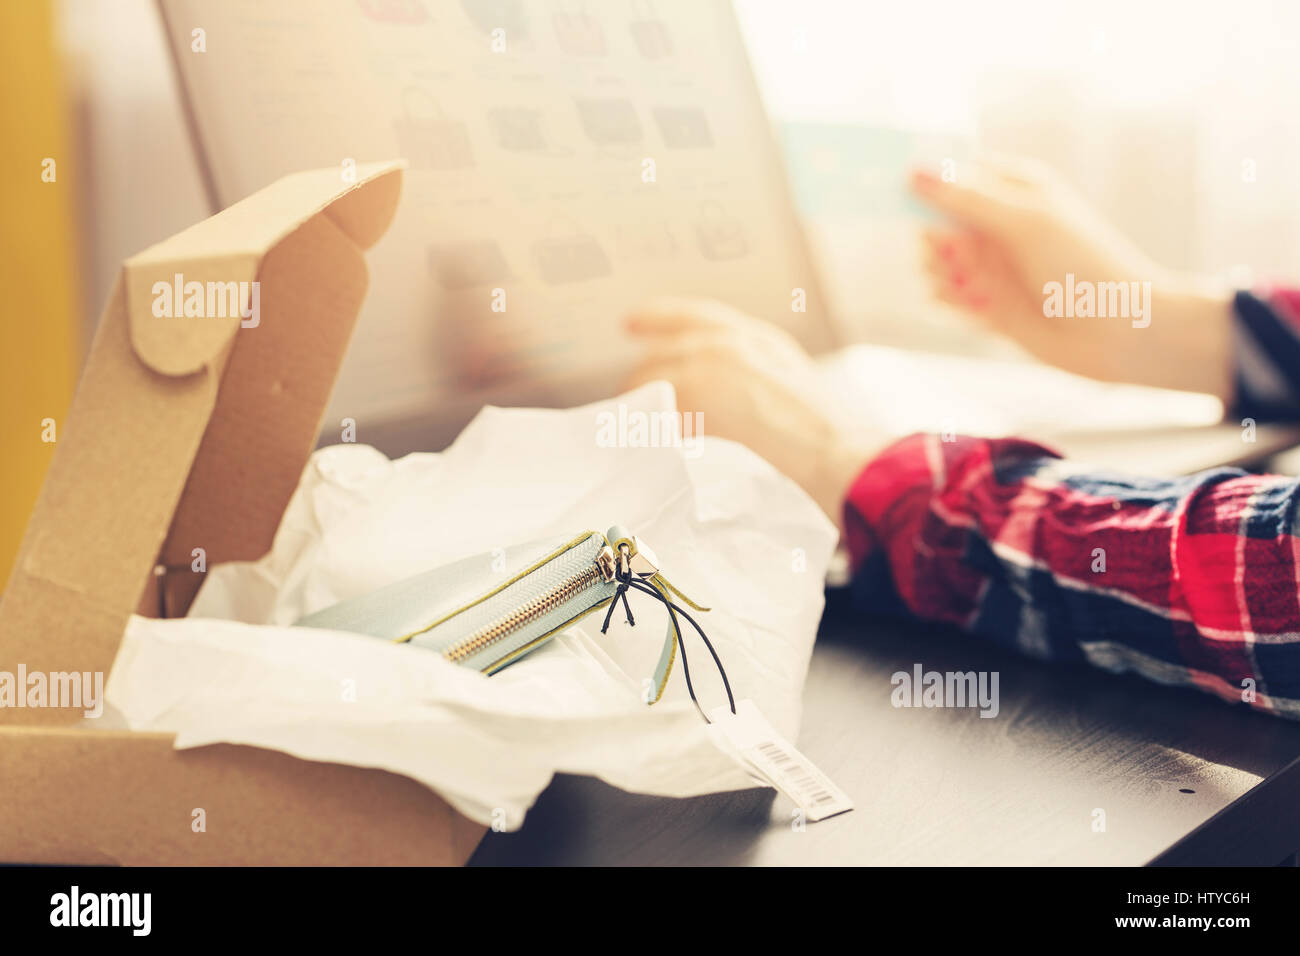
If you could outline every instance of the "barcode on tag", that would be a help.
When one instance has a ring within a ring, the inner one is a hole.
[[[809,760],[777,732],[750,700],[741,700],[734,715],[725,707],[716,708],[710,715],[710,729],[719,745],[743,762],[757,778],[779,789],[803,810],[808,820],[815,822],[853,809],[853,801]]]
[[[852,801],[796,750],[787,750],[783,744],[770,740],[742,751],[743,755],[792,800],[804,810],[810,820],[815,821],[853,809]]]

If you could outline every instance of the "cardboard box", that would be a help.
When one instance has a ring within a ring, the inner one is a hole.
[[[363,252],[381,237],[395,212],[401,186],[400,163],[357,166],[354,182],[334,168],[291,175],[126,262],[103,315],[68,418],[58,424],[56,451],[0,604],[0,674],[109,673],[130,613],[182,617],[203,579],[193,568],[200,548],[206,566],[265,555],[313,447],[324,409],[369,280]],[[95,729],[80,707],[0,707],[0,862],[159,864],[461,864],[485,832],[422,785],[384,771],[304,761],[276,752],[229,744],[176,752],[171,735]]]

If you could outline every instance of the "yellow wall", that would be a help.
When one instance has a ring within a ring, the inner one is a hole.
[[[0,142],[0,582],[5,582],[55,445],[42,442],[42,420],[52,418],[60,431],[73,389],[79,353],[76,328],[77,295],[72,219],[78,169],[69,153],[64,95],[55,46],[52,0],[0,1]],[[46,156],[55,160],[55,182],[42,182],[42,163]]]

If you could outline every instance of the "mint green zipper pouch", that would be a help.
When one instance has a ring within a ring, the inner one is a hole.
[[[592,612],[606,608],[604,632],[616,601],[622,599],[630,623],[634,623],[626,598],[628,589],[653,595],[668,608],[669,622],[660,657],[645,697],[648,704],[659,700],[667,683],[681,638],[677,613],[686,613],[671,600],[674,595],[696,610],[707,611],[687,599],[660,575],[653,552],[619,525],[603,535],[592,530],[565,541],[536,543],[465,559],[342,602],[300,619],[295,626],[351,632],[411,645],[439,653],[450,662],[492,674],[523,657]],[[522,564],[523,570],[508,576],[496,569]]]

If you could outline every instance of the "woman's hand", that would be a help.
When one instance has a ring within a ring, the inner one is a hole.
[[[923,170],[913,174],[912,187],[917,196],[950,218],[951,225],[926,231],[926,269],[934,295],[1010,338],[1047,363],[1090,377],[1207,392],[1228,400],[1232,390],[1231,308],[1227,291],[1207,291],[1202,283],[1174,274],[1155,264],[1048,169],[1026,161],[1006,159],[977,166],[969,183],[949,183]],[[1076,289],[1083,283],[1136,283],[1151,294],[1141,302],[1142,316],[1130,300],[1128,314],[1092,317],[1045,315],[1046,283],[1066,284],[1070,274]]]
[[[845,494],[856,475],[887,439],[864,438],[859,430],[845,427],[819,381],[815,363],[791,336],[774,326],[718,302],[703,300],[661,300],[633,311],[624,322],[628,331],[647,345],[646,357],[629,378],[628,387],[663,378],[675,386],[679,411],[703,413],[703,432],[742,443],[801,485],[839,527]]]

